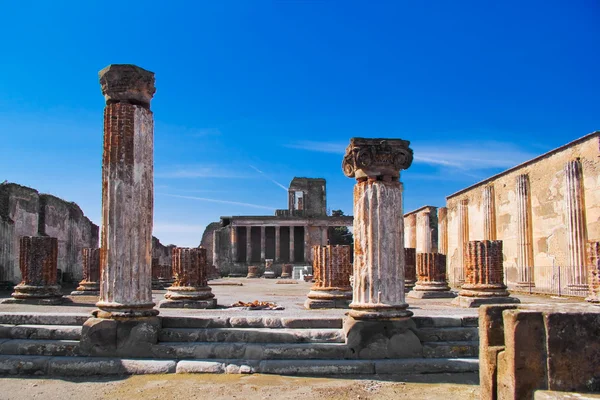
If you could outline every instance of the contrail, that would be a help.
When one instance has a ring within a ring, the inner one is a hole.
[[[264,176],[275,184],[277,185],[287,192],[288,190],[288,188],[271,178],[265,174],[265,173],[254,166],[252,165],[248,165],[252,168]]]
[[[191,196],[178,195],[174,194],[162,193],[155,193],[161,195],[172,197],[188,199],[204,201],[218,203],[238,205],[243,206],[255,208],[271,210],[271,211],[276,209],[275,207],[271,207],[259,205],[248,203],[231,201],[199,197]]]

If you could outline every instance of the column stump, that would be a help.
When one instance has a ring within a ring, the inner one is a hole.
[[[272,269],[273,263],[273,259],[266,259],[265,262],[265,271],[263,275],[263,278],[268,279],[272,279],[276,278],[276,274],[274,270]]]
[[[248,272],[246,278],[250,279],[259,278],[259,271],[258,266],[248,266]]]
[[[288,279],[292,278],[293,265],[291,264],[284,264],[282,267],[281,279]]]
[[[446,273],[446,255],[437,253],[418,253],[416,259],[418,280],[412,291],[407,294],[407,297],[412,298],[428,299],[437,298],[455,298],[456,294],[452,292],[447,282]]]
[[[350,254],[351,250],[350,246],[333,246],[329,245],[325,246],[315,245],[313,248],[313,271],[315,283],[308,294],[304,306],[308,309],[331,308],[347,308],[352,299],[352,288],[350,285],[350,277],[352,270],[352,265],[350,261]]]
[[[71,296],[99,296],[100,292],[100,249],[96,248],[82,248],[83,264],[83,278],[76,290],[70,293]]]

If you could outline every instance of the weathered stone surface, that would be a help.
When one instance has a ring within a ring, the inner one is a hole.
[[[45,375],[47,371],[47,366],[49,359],[48,357],[40,356],[24,356],[4,355],[0,355],[0,375]]]
[[[259,278],[259,271],[258,266],[248,266],[248,272],[246,278],[251,278],[249,279],[255,278]]]
[[[83,270],[83,279],[79,284],[75,291],[71,292],[71,295],[80,296],[99,296],[100,278],[100,249],[96,248],[82,248]]]
[[[407,292],[411,291],[414,287],[417,279],[416,264],[416,248],[405,248],[405,269],[404,267],[405,275],[405,291]]]
[[[176,373],[180,374],[191,373],[225,373],[226,364],[222,362],[204,361],[186,361],[178,361],[177,366]]]
[[[456,296],[451,291],[446,279],[446,255],[437,253],[418,253],[416,259],[417,267],[416,269],[418,280],[415,286],[407,296],[413,298],[451,298]]]
[[[291,264],[284,264],[282,267],[281,279],[288,279],[292,277],[293,265]]]
[[[313,271],[315,283],[308,294],[308,298],[305,303],[305,307],[309,309],[320,308],[346,308],[352,299],[352,288],[350,285],[350,277],[352,273],[351,252],[350,246],[318,246],[313,246]]]
[[[595,400],[600,399],[600,394],[579,393],[573,392],[552,391],[546,390],[537,390],[534,395],[534,400]]]
[[[600,242],[596,241],[588,241],[587,253],[588,259],[587,258],[588,276],[588,291],[589,295],[585,300],[592,303],[600,303]]]
[[[259,363],[258,372],[266,374],[292,375],[333,375],[356,374],[373,374],[375,371],[374,363],[368,361],[350,360],[264,360]]]
[[[374,361],[375,371],[376,374],[409,374],[432,373],[455,373],[476,372],[479,370],[478,361],[475,359],[462,358],[446,359],[438,359],[430,358],[428,359],[407,359],[385,360],[378,360]]]
[[[423,356],[423,348],[421,342],[415,333],[416,327],[415,323],[409,318],[402,320],[367,321],[350,318],[344,321],[344,329],[347,338],[346,342],[348,347],[346,358],[375,359],[398,358],[410,358]]]
[[[102,176],[103,187],[102,202],[103,211],[101,245],[101,289],[96,316],[109,318],[132,317],[142,317],[155,315],[159,312],[153,308],[151,282],[153,196],[153,115],[149,108],[154,91],[154,74],[132,65],[111,65],[100,72],[100,80],[106,103],[104,118],[104,146]]]

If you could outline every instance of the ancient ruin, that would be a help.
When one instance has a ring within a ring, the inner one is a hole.
[[[350,285],[350,277],[352,273],[351,252],[350,246],[318,246],[313,246],[313,264],[314,284],[307,296],[308,298],[305,303],[305,307],[309,309],[324,308],[347,308],[352,299],[352,288]]]
[[[208,277],[207,251],[203,248],[181,248],[177,247],[173,249],[173,268],[175,280],[172,286],[168,287],[165,297],[159,304],[159,308],[212,308],[216,307],[217,301],[207,283]]]
[[[258,266],[248,266],[248,272],[246,278],[252,279],[261,277],[259,275],[259,271]]]
[[[405,256],[405,266],[404,270],[405,282],[405,290],[407,293],[413,289],[416,283],[417,278],[416,265],[416,259],[417,257],[416,248],[404,248]]]
[[[82,250],[83,258],[83,278],[76,290],[71,292],[71,296],[99,296],[100,284],[100,249],[96,248],[85,248]]]
[[[418,279],[413,289],[408,293],[407,297],[414,298],[452,298],[456,296],[451,290],[447,282],[446,269],[446,255],[437,253],[418,253],[416,257],[416,268]]]
[[[520,303],[519,299],[510,296],[504,281],[502,253],[502,241],[498,240],[493,241],[489,240],[482,241],[469,241],[467,249],[466,279],[458,296],[452,303],[464,307],[478,307],[483,304]]]
[[[269,279],[273,279],[277,277],[276,273],[273,269],[273,259],[266,259],[265,262],[265,269],[263,275],[264,278]]]
[[[589,292],[586,301],[594,303],[600,304],[600,242],[596,241],[589,241],[587,250],[588,258],[588,274]]]
[[[288,279],[292,277],[293,267],[293,265],[291,264],[284,264],[282,267],[281,278],[284,279]]]

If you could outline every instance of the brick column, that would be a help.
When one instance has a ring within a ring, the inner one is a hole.
[[[448,245],[447,226],[447,207],[442,207],[438,209],[438,252],[441,254],[447,254]]]
[[[232,225],[230,228],[231,230],[230,235],[230,246],[231,258],[231,262],[234,263],[238,262],[238,254],[237,249],[238,251],[237,227]]]
[[[404,270],[405,278],[404,276],[405,287],[405,291],[408,292],[414,288],[416,281],[416,248],[404,248],[405,256],[405,266]]]
[[[190,308],[199,309],[212,308],[216,307],[216,301],[211,289],[207,283],[208,273],[207,252],[205,248],[188,248],[174,247],[172,254],[172,269],[176,279],[165,295],[165,299],[159,303],[159,308]]]
[[[457,298],[453,300],[453,304],[463,307],[478,307],[483,304],[520,303],[518,299],[510,297],[504,282],[503,262],[502,241],[498,240],[494,241],[485,240],[483,241],[469,241],[467,248],[467,258],[465,282]]]
[[[518,279],[517,286],[523,289],[534,286],[533,263],[533,246],[531,216],[531,204],[529,178],[527,174],[517,176],[516,184],[517,216],[517,244],[518,248],[517,259]]]
[[[588,262],[588,281],[589,295],[586,299],[586,301],[600,304],[600,242],[596,241],[589,241],[587,250]]]
[[[246,262],[251,264],[252,260],[252,239],[251,235],[252,227],[250,226],[246,226]]]
[[[293,263],[295,262],[294,245],[294,226],[290,226],[289,229],[289,260],[292,264]]]
[[[418,253],[416,257],[416,270],[418,278],[416,285],[413,289],[407,296],[411,298],[450,298],[455,297],[454,293],[450,291],[446,275],[446,255],[435,253]]]
[[[325,246],[316,245],[312,247],[313,255],[313,274],[315,283],[308,294],[308,298],[305,303],[305,307],[310,309],[319,308],[347,308],[352,298],[352,289],[350,285],[350,276],[352,273],[352,263],[350,262],[351,250],[350,246],[333,246],[329,245]]]
[[[20,249],[19,264],[22,277],[22,281],[15,287],[10,299],[3,300],[3,303],[45,304],[50,305],[60,304],[64,301],[57,278],[58,239],[53,237],[46,237],[24,236],[20,238]]]
[[[354,187],[354,237],[353,300],[350,306],[349,316],[355,319],[382,320],[389,319],[399,319],[412,316],[412,312],[407,310],[408,305],[405,301],[404,273],[405,263],[404,245],[403,188],[400,180],[400,169],[406,169],[411,165],[413,156],[408,141],[397,139],[374,139],[352,138],[344,157],[342,167],[346,176],[356,178],[357,182]]]
[[[291,264],[284,264],[282,267],[281,279],[288,279],[292,277],[293,267]]]
[[[586,257],[587,231],[582,170],[580,159],[568,161],[565,166],[566,218],[569,243],[570,276],[568,282],[570,288],[582,291],[586,291],[588,287],[587,282],[587,261]]]
[[[261,240],[261,262],[263,262],[265,261],[266,247],[266,228],[265,226],[261,226],[260,228]]]
[[[277,263],[281,262],[281,249],[280,230],[280,226],[275,226],[275,262]]]
[[[159,313],[153,307],[151,284],[151,264],[153,213],[153,115],[150,109],[150,102],[155,92],[153,73],[132,65],[111,65],[100,71],[100,81],[106,102],[104,114],[104,149],[102,169],[102,201],[101,276],[100,298],[94,315],[101,318],[154,316]]]
[[[100,280],[100,249],[96,248],[84,248],[82,251],[83,278],[76,290],[70,293],[73,296],[99,296]]]

